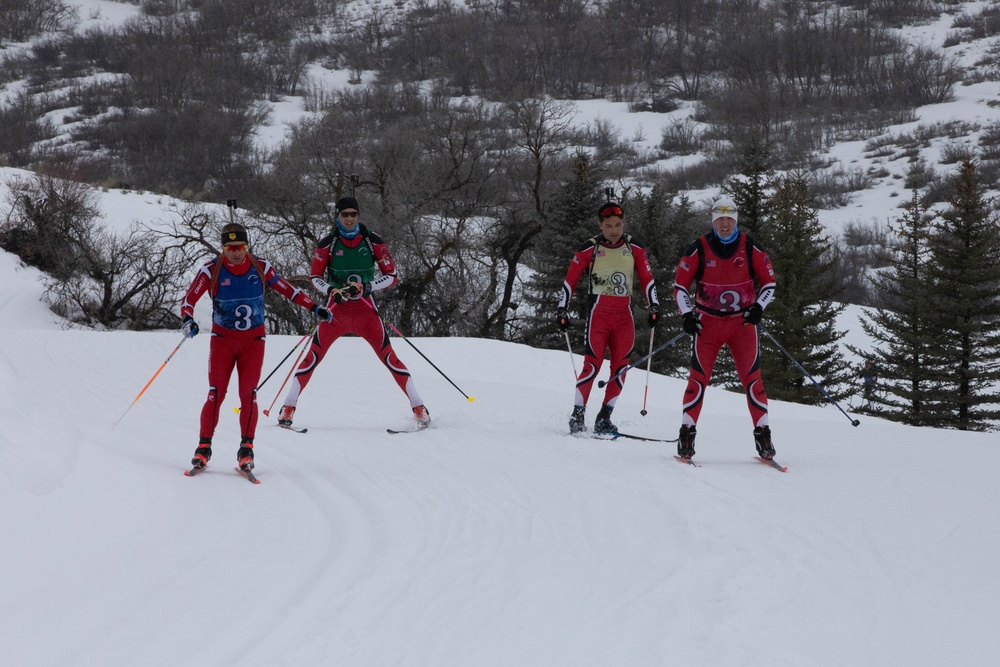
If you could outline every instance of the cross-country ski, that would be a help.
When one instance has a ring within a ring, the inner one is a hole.
[[[260,484],[260,480],[254,475],[252,471],[243,469],[239,467],[235,467],[236,472],[249,481],[254,484]]]

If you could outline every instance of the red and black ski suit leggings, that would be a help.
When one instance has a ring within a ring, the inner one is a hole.
[[[356,334],[366,341],[391,373],[394,380],[410,401],[411,408],[423,404],[408,370],[395,353],[382,321],[373,306],[361,300],[354,300],[331,306],[333,317],[332,323],[321,323],[312,338],[309,351],[296,371],[294,380],[285,399],[284,405],[295,406],[299,396],[311,379],[313,374],[334,341],[346,334]]]
[[[239,417],[241,437],[244,442],[252,442],[258,419],[256,392],[264,359],[265,345],[264,335],[248,336],[234,336],[216,333],[214,329],[210,341],[208,371],[209,393],[201,412],[200,423],[200,438],[202,443],[210,442],[219,420],[220,409],[226,396],[233,370],[237,370],[240,405]]]
[[[583,367],[577,379],[575,405],[580,406],[586,405],[596,377],[602,366],[606,350],[610,352],[611,378],[629,364],[629,359],[634,345],[635,329],[630,299],[597,297],[591,307],[585,330],[585,342],[586,346]],[[603,404],[613,407],[623,388],[626,373],[622,373],[618,378],[606,385]]]
[[[757,327],[746,323],[741,315],[719,316],[702,312],[700,318],[703,328],[692,340],[691,366],[688,381],[683,400],[683,424],[696,425],[700,414],[706,388],[709,384],[717,357],[724,344],[730,349],[740,381],[745,389],[749,411],[755,426],[767,425],[767,397],[761,378],[759,347],[759,338]]]

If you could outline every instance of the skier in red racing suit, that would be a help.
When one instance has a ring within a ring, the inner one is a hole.
[[[557,322],[565,332],[569,324],[568,307],[578,282],[585,272],[589,272],[588,309],[585,332],[585,353],[583,367],[577,378],[574,407],[569,423],[571,434],[585,431],[585,409],[594,381],[602,365],[606,348],[610,352],[611,378],[627,366],[634,342],[635,328],[631,307],[633,286],[637,277],[649,306],[649,327],[656,327],[659,315],[659,307],[653,275],[644,246],[624,232],[624,211],[618,203],[609,202],[600,208],[598,214],[601,234],[588,240],[575,254],[565,277],[557,312]],[[616,433],[618,428],[609,420],[616,401],[623,388],[625,372],[607,384],[602,406],[595,420],[594,434]]]
[[[773,298],[776,283],[770,259],[763,249],[737,228],[737,206],[726,197],[717,200],[712,209],[713,230],[696,240],[681,259],[675,275],[674,293],[683,321],[683,330],[692,335],[691,367],[683,401],[682,423],[678,443],[678,456],[690,459],[695,453],[696,426],[718,353],[724,344],[730,349],[740,381],[746,392],[749,411],[754,425],[753,435],[758,452],[762,458],[771,459],[774,452],[768,420],[767,397],[761,376],[757,325],[764,310]],[[690,292],[692,284],[698,284],[693,303]]]
[[[337,203],[336,226],[332,233],[321,240],[313,257],[311,270],[313,287],[326,295],[333,320],[320,324],[313,336],[307,355],[297,369],[281,409],[278,422],[281,427],[291,427],[298,400],[332,344],[346,334],[357,334],[369,344],[408,399],[418,426],[425,427],[430,424],[430,416],[407,368],[397,356],[373,299],[373,293],[393,287],[398,281],[394,261],[383,239],[359,222],[359,206],[355,197],[343,197]]]
[[[283,279],[265,259],[256,257],[248,249],[248,233],[239,223],[231,223],[222,228],[223,253],[201,266],[183,298],[181,312],[184,334],[190,337],[197,335],[199,328],[194,318],[194,305],[206,292],[212,297],[213,307],[208,376],[210,388],[200,416],[200,440],[191,464],[196,468],[204,468],[212,457],[212,439],[219,420],[220,409],[227,392],[233,370],[237,371],[239,383],[241,444],[237,456],[239,467],[248,472],[254,468],[254,437],[258,419],[256,392],[264,359],[265,343],[264,290],[269,287],[297,305],[308,309],[324,322],[329,320],[330,312],[316,303],[306,294]]]

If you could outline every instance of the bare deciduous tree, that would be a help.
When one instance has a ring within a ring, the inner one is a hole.
[[[46,284],[48,297],[54,311],[74,322],[113,329],[124,327],[137,330],[177,325],[176,302],[192,260],[186,253],[159,243],[157,233],[135,222],[126,234],[114,234],[102,227],[93,192],[89,186],[76,182],[40,175],[33,181],[15,179],[9,183],[11,210],[0,232],[0,245],[47,272]]]
[[[76,9],[59,0],[4,0],[0,18],[0,45],[4,41],[22,42],[33,36],[43,32],[61,30],[78,16]]]

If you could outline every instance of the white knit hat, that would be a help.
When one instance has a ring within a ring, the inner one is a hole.
[[[714,223],[716,219],[723,217],[729,217],[738,222],[738,210],[733,200],[724,196],[716,200],[713,205],[711,213],[712,222]]]

